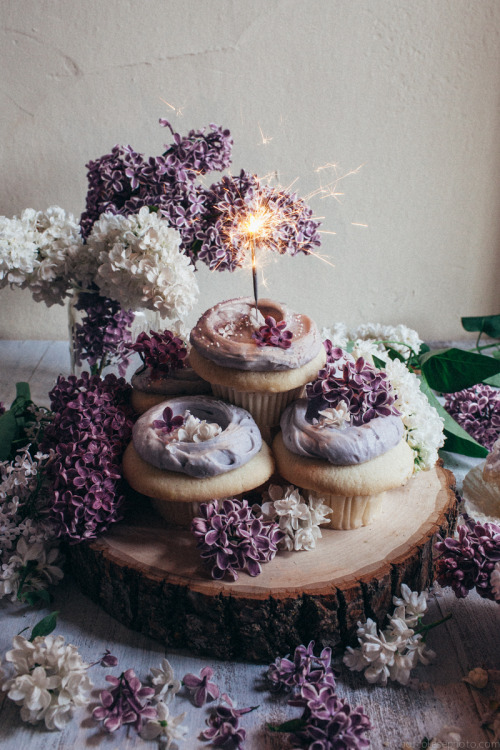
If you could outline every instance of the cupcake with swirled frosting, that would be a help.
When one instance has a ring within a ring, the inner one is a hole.
[[[404,427],[399,413],[394,406],[396,397],[384,372],[367,363],[361,358],[356,361],[349,355],[337,349],[331,356],[331,360],[307,389],[307,398],[298,400],[287,408],[281,418],[281,431],[274,440],[273,449],[279,473],[287,480],[309,492],[314,497],[321,496],[332,511],[330,526],[340,529],[351,529],[368,524],[375,516],[387,491],[403,485],[412,476],[414,465],[413,452],[404,439]]]
[[[133,375],[131,379],[132,390],[131,399],[132,406],[137,414],[141,414],[153,406],[177,395],[199,395],[211,393],[210,385],[194,372],[189,363],[189,353],[185,340],[169,329],[162,332],[153,331],[140,333],[135,342],[128,347],[139,354],[143,364]]]
[[[133,428],[132,441],[126,449],[123,460],[123,475],[133,489],[151,498],[156,509],[170,522],[176,525],[187,526],[198,511],[200,503],[237,497],[258,487],[267,481],[274,471],[274,461],[269,447],[263,441],[258,427],[249,413],[243,409],[208,396],[177,397],[151,408],[138,419]]]
[[[190,340],[192,347],[190,358],[193,369],[211,384],[214,395],[249,410],[261,429],[278,426],[280,416],[288,404],[302,395],[306,384],[314,378],[325,362],[326,354],[316,325],[308,316],[296,313],[279,303],[266,299],[259,300],[257,312],[252,298],[239,298],[221,302],[205,312],[191,332]]]

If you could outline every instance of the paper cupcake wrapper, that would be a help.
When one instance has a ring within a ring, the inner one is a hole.
[[[316,498],[321,497],[323,501],[328,507],[332,508],[332,513],[328,516],[329,523],[322,524],[322,528],[331,528],[341,530],[346,530],[355,529],[368,524],[375,518],[381,506],[384,497],[386,493],[384,492],[375,495],[361,496],[344,496],[340,495],[309,492],[308,495]]]
[[[212,384],[212,391],[215,396],[235,405],[240,406],[250,412],[260,429],[264,429],[279,426],[281,414],[290,403],[300,398],[304,391],[304,386],[300,386],[291,390],[282,392],[249,392],[239,391],[230,387],[216,384]]]
[[[151,504],[159,514],[171,525],[184,528],[190,528],[191,522],[199,513],[200,502],[194,501],[188,502],[159,500],[151,497]],[[225,498],[221,498],[217,500],[219,507]],[[234,499],[238,495],[232,495],[230,499]]]

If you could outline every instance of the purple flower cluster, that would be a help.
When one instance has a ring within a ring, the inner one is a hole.
[[[166,148],[164,155],[148,158],[129,147],[115,146],[109,154],[87,164],[89,187],[86,202],[86,209],[81,218],[82,235],[87,238],[95,222],[103,212],[126,215],[137,213],[143,206],[156,207],[160,212],[181,234],[185,251],[193,257],[193,247],[196,228],[205,209],[206,200],[206,189],[196,182],[198,176],[212,170],[220,170],[228,167],[231,161],[232,140],[229,131],[212,124],[207,134],[204,129],[190,132],[186,138],[176,134],[166,120],[160,120],[161,124],[169,127],[174,136],[174,143]]]
[[[201,669],[199,676],[189,673],[184,676],[182,681],[192,695],[193,702],[198,707],[202,707],[208,701],[214,700],[218,698],[220,693],[218,686],[210,680],[215,672],[208,666]]]
[[[76,364],[81,366],[83,360],[87,361],[93,375],[101,375],[105,367],[117,362],[120,376],[124,375],[130,361],[127,356],[128,346],[132,340],[130,328],[134,320],[134,312],[123,310],[117,302],[93,292],[83,292],[78,295],[78,300],[75,305],[75,309],[83,312],[81,323],[75,323],[73,334],[73,341]]]
[[[276,731],[291,731],[290,738],[294,747],[313,748],[317,750],[357,750],[368,747],[370,743],[365,734],[371,727],[370,721],[361,706],[353,709],[341,698],[337,695],[335,679],[331,665],[331,649],[325,647],[319,656],[314,656],[314,640],[307,647],[302,645],[295,649],[293,659],[279,658],[270,666],[267,675],[273,689],[284,689],[293,693],[288,704],[304,709],[302,717],[275,728]]]
[[[218,510],[216,501],[201,504],[199,516],[193,519],[190,529],[197,540],[197,545],[203,560],[209,564],[213,563],[211,574],[214,579],[221,580],[227,575],[234,581],[238,578],[237,570],[246,570],[251,577],[261,573],[261,563],[269,562],[276,555],[278,543],[284,536],[275,522],[264,522],[254,516],[246,500],[227,499],[222,502],[222,508]]]
[[[162,372],[168,374],[175,370],[185,367],[187,355],[187,348],[184,342],[172,332],[168,330],[161,332],[150,331],[150,336],[145,332],[140,333],[134,344],[127,345],[129,349],[138,353],[146,366],[151,368],[153,379],[160,377]]]
[[[132,724],[137,732],[141,731],[144,720],[157,718],[157,711],[155,707],[149,704],[149,700],[155,693],[154,688],[144,687],[135,674],[134,669],[128,669],[117,678],[108,674],[105,679],[113,686],[111,690],[105,690],[100,693],[101,705],[93,709],[93,718],[98,721],[103,721],[104,728],[109,732],[114,732],[124,724]]]
[[[479,384],[470,388],[446,395],[444,406],[446,410],[470,436],[490,451],[493,444],[500,436],[500,389],[484,384]]]
[[[54,418],[45,431],[43,449],[46,453],[51,447],[55,453],[54,460],[48,465],[48,475],[53,484],[53,500],[48,513],[57,526],[59,535],[73,543],[95,538],[119,519],[119,510],[123,500],[121,489],[121,459],[123,451],[130,438],[132,423],[132,412],[128,402],[131,387],[123,380],[111,374],[102,379],[84,372],[79,380],[72,375],[67,379],[61,376],[49,395]]]
[[[241,169],[239,176],[225,176],[206,192],[204,210],[196,227],[195,238],[200,245],[198,258],[207,264],[211,270],[234,270],[242,264],[248,249],[248,237],[240,229],[256,211],[265,212],[269,217],[266,223],[266,248],[281,254],[287,253],[293,256],[300,252],[307,254],[320,245],[319,222],[314,220],[312,210],[297,195],[266,185],[261,185],[257,177]]]
[[[306,418],[311,421],[318,417],[318,412],[331,407],[335,408],[343,401],[347,404],[351,417],[351,424],[357,426],[364,424],[376,417],[382,417],[401,414],[393,405],[396,399],[390,382],[386,374],[367,363],[361,356],[358,360],[348,359],[343,360],[339,359],[329,363],[318,374],[317,379],[307,386],[306,392],[309,401],[306,414]],[[332,356],[336,355],[332,349]]]
[[[235,708],[229,696],[225,694],[222,697],[227,705],[219,705],[211,714],[207,720],[208,728],[201,733],[201,739],[208,741],[215,747],[220,747],[231,748],[231,750],[243,750],[243,743],[246,738],[246,730],[240,726],[240,720],[241,716],[254,710],[257,707],[250,707],[239,709]]]
[[[435,548],[439,555],[436,565],[438,583],[442,586],[450,586],[458,598],[465,598],[470,590],[475,587],[480,596],[494,601],[495,597],[491,588],[490,577],[496,563],[500,561],[500,526],[493,523],[479,523],[465,514],[463,525],[458,526],[458,539],[450,538],[441,539],[436,543]]]
[[[322,342],[326,351],[327,358],[326,360],[327,364],[331,364],[339,361],[345,356],[345,352],[339,347],[335,347],[330,339],[326,339]]]
[[[290,349],[292,341],[293,333],[286,328],[286,321],[284,320],[277,323],[275,319],[271,316],[265,317],[265,325],[260,327],[258,331],[252,334],[253,339],[257,342],[257,346],[262,347],[268,346],[277,347],[284,349]]]
[[[184,417],[180,415],[174,417],[172,409],[168,406],[163,410],[162,419],[156,420],[153,421],[153,427],[157,430],[164,434],[170,434],[180,427],[184,425]]]

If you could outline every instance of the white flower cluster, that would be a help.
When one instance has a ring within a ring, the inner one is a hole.
[[[427,593],[413,592],[403,583],[401,587],[402,598],[394,597],[393,602],[396,607],[389,621],[389,627],[382,631],[378,631],[376,623],[369,618],[366,623],[358,622],[357,634],[360,647],[356,648],[348,647],[343,659],[344,663],[353,671],[363,671],[368,682],[386,685],[389,679],[396,681],[404,685],[409,683],[411,669],[419,663],[428,664],[434,659],[435,653],[427,648],[420,634],[416,634],[414,629],[418,626],[427,608]]]
[[[17,599],[20,589],[24,592],[38,591],[59,580],[64,576],[58,564],[61,559],[53,527],[47,521],[35,520],[26,515],[27,503],[33,501],[33,496],[39,485],[39,473],[51,457],[46,454],[38,453],[32,458],[27,448],[23,450],[13,462],[0,462],[0,598],[10,596],[13,601]],[[32,511],[39,512],[43,497],[36,499],[37,506]]]
[[[72,266],[81,255],[82,241],[79,228],[71,214],[67,214],[62,208],[53,205],[44,212],[31,209],[24,210],[20,217],[0,217],[0,289],[9,284],[13,287],[30,288],[35,301],[43,301],[49,306],[62,303],[71,286]]]
[[[385,371],[397,396],[394,406],[401,412],[406,434],[406,440],[415,453],[415,469],[428,470],[434,466],[438,458],[438,449],[444,445],[443,422],[437,411],[429,402],[424,393],[420,390],[419,381],[416,375],[408,370],[402,361],[396,360],[389,360],[386,365]]]
[[[423,342],[416,331],[404,325],[391,326],[375,323],[363,324],[350,330],[342,323],[337,323],[330,327],[323,328],[321,332],[323,339],[330,339],[334,346],[345,348],[349,341],[354,342],[354,348],[360,351],[355,357],[364,356],[361,352],[365,351],[385,359],[387,350],[382,342],[387,343],[406,358],[411,352],[418,353]]]
[[[291,485],[285,488],[278,485],[270,485],[266,494],[270,499],[263,503],[261,510],[264,517],[268,520],[278,520],[280,530],[286,534],[278,546],[289,551],[311,550],[315,548],[317,539],[322,536],[319,526],[328,522],[327,515],[333,511],[323,503],[323,498],[310,496],[306,504],[298,489]]]
[[[188,258],[180,249],[180,234],[154,212],[150,212],[148,207],[142,207],[138,214],[126,216],[104,213],[94,225],[88,240],[88,252],[93,255],[97,268],[94,280],[103,295],[118,301],[124,309],[137,309],[144,308],[158,312],[163,318],[184,319],[194,305],[199,292],[194,269]]]
[[[170,715],[169,705],[181,687],[181,682],[175,678],[174,672],[168,660],[163,657],[160,668],[151,667],[152,681],[155,692],[153,699],[157,713],[157,718],[148,720],[141,732],[141,737],[146,740],[158,740],[163,739],[167,749],[174,743],[185,738],[188,729],[181,724],[186,715],[186,711],[174,717]]]
[[[201,420],[187,411],[185,415],[185,420],[184,425],[177,430],[175,439],[179,441],[199,443],[212,439],[221,433],[222,429],[220,425],[216,423],[210,423],[205,420]]]
[[[88,665],[83,662],[79,653],[75,646],[66,644],[62,636],[38,636],[31,642],[19,635],[13,638],[14,648],[6,653],[5,660],[14,667],[14,675],[3,684],[2,688],[21,709],[20,714],[23,721],[33,724],[43,720],[47,728],[60,730],[72,719],[73,707],[87,705],[92,684],[87,673]]]
[[[500,603],[500,563],[496,563],[496,564],[491,574],[490,579],[491,588],[496,601]]]

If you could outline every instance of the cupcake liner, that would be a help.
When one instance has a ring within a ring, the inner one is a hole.
[[[307,496],[316,498],[321,497],[323,501],[328,507],[332,508],[332,514],[328,516],[329,522],[321,525],[322,527],[343,530],[355,529],[368,524],[375,518],[381,506],[384,497],[386,493],[384,492],[374,495],[368,495],[346,496],[313,492],[309,492]]]
[[[189,529],[191,524],[192,519],[199,515],[199,510],[201,502],[196,501],[188,502],[159,500],[151,497],[151,504],[155,509],[170,525]],[[216,500],[219,508],[225,498],[221,498]],[[239,495],[233,495],[228,499],[233,499]]]
[[[255,392],[239,391],[231,387],[212,383],[212,391],[215,396],[247,410],[261,429],[279,426],[281,414],[290,403],[300,398],[304,392],[305,386],[300,386],[289,391],[277,392]]]

